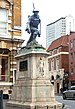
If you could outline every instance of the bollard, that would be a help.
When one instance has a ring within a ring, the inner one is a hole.
[[[3,90],[0,90],[0,109],[3,109]]]
[[[54,105],[54,109],[56,109],[56,105]]]

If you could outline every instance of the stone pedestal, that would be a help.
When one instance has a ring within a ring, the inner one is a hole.
[[[53,86],[50,82],[48,70],[48,55],[49,55],[43,47],[36,42],[31,42],[29,46],[24,47],[20,50],[16,56],[17,62],[17,80],[14,86],[13,87],[13,93],[12,93],[10,101],[7,102],[7,109],[62,109],[62,104],[57,102],[55,99],[54,91],[54,87]]]

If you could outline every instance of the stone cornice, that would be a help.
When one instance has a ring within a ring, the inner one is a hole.
[[[58,53],[48,57],[48,58],[52,58],[60,55],[69,55],[69,52],[62,52]]]

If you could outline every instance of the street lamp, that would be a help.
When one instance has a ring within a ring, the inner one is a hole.
[[[67,88],[68,90],[68,77],[69,77],[68,73],[65,72],[63,76],[63,90],[64,92]]]

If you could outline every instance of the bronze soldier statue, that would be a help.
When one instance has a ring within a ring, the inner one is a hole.
[[[39,11],[37,10],[33,10],[33,15],[32,16],[28,16],[28,20],[26,30],[29,34],[31,34],[29,39],[27,43],[28,44],[32,41],[36,39],[36,36],[40,37],[41,25],[41,21],[39,15],[38,16]],[[38,29],[38,27],[39,27],[39,28]]]

